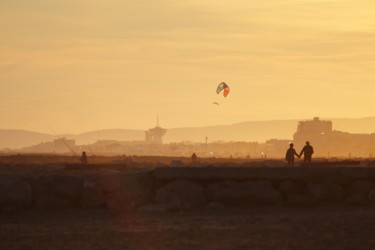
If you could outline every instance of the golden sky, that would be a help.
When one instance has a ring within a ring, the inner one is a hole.
[[[182,1],[168,0],[0,0],[0,128],[25,129],[50,133],[48,126],[60,133],[72,133],[105,128],[121,128],[144,129],[154,126],[158,112],[162,126],[167,128],[227,124],[245,121],[320,117],[363,117],[375,115],[375,0],[188,0]],[[232,88],[228,98],[215,94],[216,86],[223,80]]]

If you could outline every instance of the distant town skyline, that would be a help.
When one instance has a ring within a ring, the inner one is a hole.
[[[125,130],[118,131],[111,135],[103,133],[101,137],[90,141],[93,137],[93,133],[75,137],[71,134],[68,138],[60,136],[46,141],[39,141],[25,147],[14,149],[7,147],[1,150],[2,138],[0,130],[0,153],[8,153],[69,154],[79,155],[76,152],[83,151],[93,154],[112,155],[156,155],[179,156],[189,156],[196,153],[204,157],[239,157],[250,159],[251,156],[257,158],[284,158],[286,149],[293,143],[294,147],[301,150],[306,145],[314,145],[314,156],[323,157],[338,157],[342,158],[361,157],[373,158],[375,151],[375,133],[352,133],[333,129],[333,122],[329,120],[322,120],[318,117],[308,120],[298,121],[298,125],[291,138],[290,136],[280,139],[268,124],[262,124],[269,129],[264,130],[260,127],[242,126],[228,126],[226,135],[233,138],[228,140],[215,136],[219,127],[213,127],[209,130],[180,129],[179,132],[162,128],[157,126],[142,133],[130,134]],[[262,133],[265,139],[264,141],[254,140],[254,137],[247,137],[252,130],[257,134]],[[164,136],[170,132],[175,139],[166,144]],[[30,137],[25,135],[14,135],[12,139],[23,137]],[[273,124],[274,129],[285,124]],[[189,138],[198,138],[198,140],[185,140]],[[271,134],[276,137],[265,138]],[[233,136],[240,136],[234,141]],[[140,139],[143,133],[144,138]],[[80,139],[79,143],[75,138]],[[184,141],[183,136],[187,136]]]
[[[181,1],[163,0],[157,1],[109,0],[105,1],[69,0],[64,1],[44,0],[0,1],[0,122],[0,129],[23,129],[51,134],[49,127],[60,133],[77,133],[99,129],[124,128],[146,130],[154,125],[156,114],[160,114],[160,125],[167,128],[204,126],[263,120],[308,119],[315,116],[335,118],[374,117],[375,65],[375,2],[371,0],[259,0]],[[226,82],[232,90],[226,98],[214,92],[220,82]]]
[[[156,128],[153,126],[146,130],[138,130],[122,128],[118,129],[110,129],[89,131],[82,133],[63,133],[57,134],[51,133],[38,133],[34,131],[16,130],[8,130],[0,129],[0,148],[18,148],[40,143],[63,137],[76,140],[77,144],[83,144],[94,143],[98,141],[105,140],[125,141],[132,142],[136,141],[161,142],[169,143],[180,142],[191,142],[202,143],[219,141],[234,142],[264,142],[275,139],[291,141],[295,132],[296,132],[300,122],[310,121],[313,119],[332,122],[332,135],[336,135],[353,134],[354,137],[359,138],[363,136],[367,138],[368,135],[374,136],[375,121],[375,117],[359,119],[331,119],[312,117],[309,119],[264,121],[242,122],[229,125],[224,124],[215,126],[168,128],[169,127]],[[158,134],[162,135],[164,139],[158,138]],[[149,132],[147,136],[146,131]],[[342,132],[336,133],[338,131]]]

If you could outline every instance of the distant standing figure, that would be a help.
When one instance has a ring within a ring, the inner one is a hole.
[[[82,164],[87,164],[87,156],[85,150],[84,152],[83,150],[82,155],[80,159]]]
[[[191,157],[192,161],[195,162],[196,162],[197,158],[197,156],[194,152]]]
[[[286,155],[286,161],[288,162],[288,166],[290,167],[294,167],[294,163],[295,157],[296,156],[300,158],[300,157],[296,152],[294,148],[294,144],[292,143],[289,144],[290,148],[287,150]]]
[[[304,164],[310,164],[312,156],[312,155],[314,152],[313,148],[310,144],[309,141],[306,141],[306,145],[303,148],[299,156],[300,158],[303,153],[304,155]]]

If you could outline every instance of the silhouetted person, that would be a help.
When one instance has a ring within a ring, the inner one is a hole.
[[[84,152],[83,150],[82,155],[80,159],[82,164],[87,164],[87,156],[85,150]]]
[[[300,158],[303,153],[304,155],[304,164],[310,164],[312,156],[312,155],[314,152],[313,148],[310,144],[309,141],[306,141],[306,145],[303,148],[300,154],[299,155]]]
[[[197,158],[197,156],[194,152],[191,157],[192,161],[195,162],[196,162]]]
[[[300,158],[300,157],[296,152],[294,148],[294,144],[292,143],[289,144],[290,148],[287,150],[286,155],[286,161],[288,162],[288,166],[290,167],[294,167],[294,163],[295,157],[296,156]]]

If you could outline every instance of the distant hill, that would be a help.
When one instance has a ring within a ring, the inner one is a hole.
[[[254,121],[238,123],[230,125],[223,125],[202,127],[170,128],[164,137],[164,142],[168,143],[173,142],[187,141],[198,142],[204,142],[207,135],[209,142],[216,141],[253,141],[264,142],[269,139],[275,138],[280,139],[292,139],[297,127],[299,120],[272,120],[270,121]],[[92,143],[98,140],[114,140],[125,141],[144,140],[145,135],[143,130],[115,129],[108,129],[75,134],[68,134],[64,135],[66,138],[75,139],[77,144],[85,144]],[[57,137],[53,135],[33,132],[22,130],[8,130],[0,129],[0,149],[5,148],[20,148],[37,144],[41,142],[51,141]],[[321,118],[324,120],[332,120],[334,129],[346,132],[355,133],[375,133],[375,117],[369,117],[367,118],[352,119],[342,118]]]
[[[24,130],[0,129],[0,149],[7,148],[13,148],[11,149],[18,148],[38,144],[38,143],[43,142],[51,141],[57,137],[54,136],[49,134],[45,134],[41,133],[28,131]]]
[[[284,120],[262,121],[255,121],[245,122],[228,125],[202,127],[182,128],[168,129],[167,133],[164,138],[165,142],[188,140],[195,141],[204,141],[206,136],[208,137],[209,141],[223,140],[230,141],[230,140],[237,141],[253,141],[264,142],[269,139],[275,138],[280,139],[292,139],[295,132],[297,131],[298,121],[305,119],[300,119],[296,120]],[[333,129],[353,133],[375,133],[375,117],[370,117],[368,118],[353,119],[343,118],[322,118],[322,120],[331,120],[333,123]]]
[[[375,117],[367,117],[365,118],[350,119],[346,118],[340,118],[326,119],[328,120],[332,120],[334,129],[336,130],[353,133],[366,133],[370,134],[371,133],[375,133]]]
[[[67,135],[67,138],[71,138],[76,140],[77,144],[84,144],[91,143],[95,142],[99,140],[108,140],[129,141],[144,140],[145,138],[145,131],[141,130],[119,129],[104,129],[106,130],[101,130],[86,132],[81,134],[75,135]]]
[[[78,145],[83,144],[93,143],[99,140],[117,140],[124,141],[143,140],[145,132],[141,130],[115,129],[109,129],[105,130],[102,130],[87,132],[75,135],[76,134],[65,134],[60,136],[69,139],[74,139]],[[8,148],[15,149],[34,145],[43,142],[53,141],[57,136],[49,134],[45,134],[41,133],[22,130],[0,129],[0,149]]]
[[[181,128],[169,129],[164,138],[165,142],[180,141],[186,140],[193,141],[199,141],[204,142],[207,135],[209,141],[217,141],[221,140],[230,141],[256,141],[263,142],[271,138],[286,139],[292,138],[297,126],[297,120],[285,120],[283,121],[264,121],[246,122],[229,125],[202,127]]]

